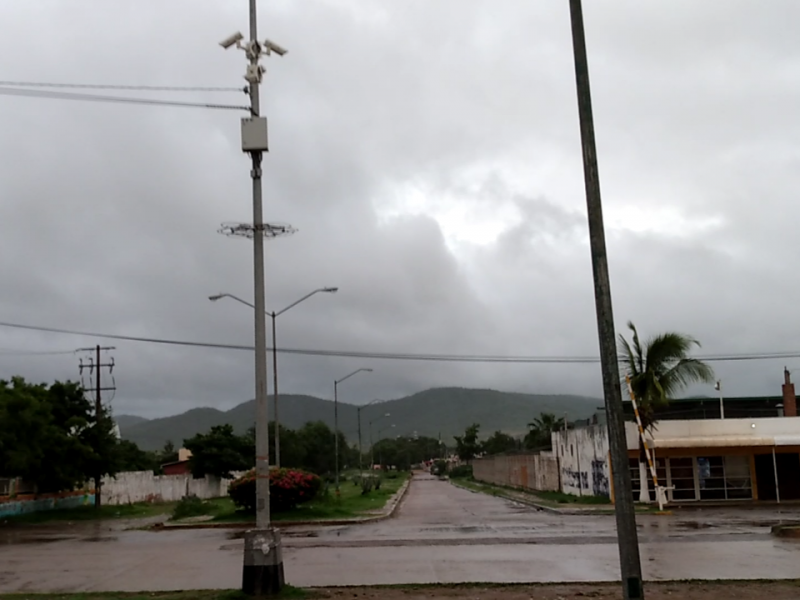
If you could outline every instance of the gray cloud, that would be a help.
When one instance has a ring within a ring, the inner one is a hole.
[[[314,297],[279,318],[279,345],[328,349],[592,356],[597,346],[567,6],[542,3],[309,1],[260,3],[260,32],[290,48],[287,57],[268,59],[262,106],[270,121],[272,151],[265,160],[265,213],[269,220],[291,222],[300,232],[267,244],[267,305],[280,308],[319,286],[338,285],[338,295]],[[718,0],[704,3],[591,2],[585,8],[616,319],[621,332],[630,318],[647,334],[670,328],[693,334],[708,353],[796,349],[795,223],[798,211],[790,200],[798,185],[800,43],[792,28],[800,9],[788,0],[761,5]],[[252,245],[216,234],[220,222],[251,220],[249,162],[239,149],[238,113],[0,97],[0,259],[2,320],[136,335],[251,344],[251,310],[232,301],[208,302],[207,296],[224,290],[248,298],[252,293]],[[242,85],[242,53],[221,50],[215,42],[246,25],[246,2],[81,1],[49,3],[47,12],[27,2],[0,6],[0,51],[6,58],[0,79],[166,85]],[[601,394],[597,365],[477,365],[369,361],[281,356],[281,390],[331,396],[332,380],[366,364],[376,372],[348,381],[342,399],[356,402],[397,396],[435,385],[487,386],[507,390]],[[155,416],[202,405],[228,407],[252,396],[252,354],[117,342],[117,411]],[[730,394],[777,393],[782,362],[715,364]],[[3,375],[20,373],[38,381],[77,376],[75,356],[3,356]],[[94,344],[94,339],[0,329],[0,349],[61,350]],[[180,98],[246,104],[246,95],[189,94]]]

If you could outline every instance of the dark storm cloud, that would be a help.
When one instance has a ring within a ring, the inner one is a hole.
[[[338,295],[318,295],[279,318],[279,346],[419,352],[588,355],[597,353],[567,5],[563,3],[416,1],[260,2],[260,34],[289,47],[289,55],[267,59],[262,111],[269,117],[272,148],[265,165],[265,215],[298,227],[296,236],[267,243],[267,306],[279,309],[319,286],[340,286]],[[708,353],[795,349],[796,246],[794,192],[798,188],[800,47],[793,30],[800,8],[788,1],[762,4],[718,2],[590,2],[585,8],[616,317],[620,331],[630,317],[645,333],[674,328],[697,336]],[[0,97],[0,270],[4,281],[0,302],[2,320],[127,334],[249,344],[252,339],[251,309],[226,299],[212,304],[206,297],[220,291],[252,296],[252,245],[216,234],[220,222],[251,219],[249,164],[239,147],[239,113]],[[8,4],[0,7],[0,51],[6,58],[0,79],[166,85],[241,85],[244,59],[239,51],[223,51],[215,42],[247,24],[246,2],[88,1]],[[364,365],[376,372],[347,382],[347,401],[392,397],[435,385],[479,385],[511,390],[600,394],[596,366],[480,366],[284,356],[281,360],[282,390],[330,396],[332,380]],[[226,407],[252,396],[252,354],[117,342],[117,411],[158,416],[200,405]],[[776,393],[782,365],[772,362],[717,366],[727,388],[744,393]],[[3,374],[20,373],[38,381],[76,376],[75,356],[3,357]],[[95,339],[1,330],[0,349],[61,350],[94,344]],[[191,94],[180,99],[246,104],[246,95]]]

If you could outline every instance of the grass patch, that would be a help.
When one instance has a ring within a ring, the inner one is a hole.
[[[337,499],[332,484],[327,495],[319,497],[292,510],[272,514],[271,519],[276,522],[287,521],[300,521],[333,520],[369,516],[372,511],[378,511],[384,508],[387,502],[402,486],[408,478],[408,473],[401,473],[394,479],[383,478],[380,490],[373,490],[365,495],[361,495],[361,486],[343,478],[340,481],[340,494]],[[213,506],[213,522],[231,522],[254,521],[254,515],[239,511],[228,497],[209,501]]]
[[[69,521],[87,521],[109,519],[128,519],[152,517],[170,513],[175,508],[176,502],[167,502],[163,503],[141,503],[121,505],[105,505],[97,509],[93,506],[88,506],[66,509],[43,511],[1,518],[0,524],[34,524]]]
[[[590,514],[614,514],[613,504],[609,498],[594,496],[576,496],[559,492],[551,492],[520,490],[515,488],[484,483],[475,480],[459,479],[453,484],[458,486],[489,495],[514,500],[514,495],[521,496],[526,496],[536,503],[553,508],[563,507],[565,504],[597,506],[605,506],[607,509],[593,509]],[[657,505],[635,503],[635,509],[636,513],[659,513]]]
[[[607,497],[587,495],[583,496],[577,496],[560,492],[552,491],[537,491],[532,494],[542,499],[559,504],[578,504],[601,505],[606,505],[611,504],[611,500]]]
[[[197,590],[195,591],[160,592],[133,593],[109,592],[65,594],[0,594],[0,600],[252,600],[252,596],[248,596],[237,590]],[[280,594],[270,597],[288,600],[309,600],[319,595],[311,591],[289,585],[285,585]]]

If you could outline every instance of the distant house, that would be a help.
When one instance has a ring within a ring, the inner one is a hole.
[[[165,475],[181,475],[190,474],[191,472],[189,461],[192,455],[191,451],[185,448],[180,448],[178,452],[178,460],[173,462],[162,464],[161,467]]]

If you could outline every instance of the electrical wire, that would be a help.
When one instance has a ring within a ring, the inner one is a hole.
[[[111,96],[66,92],[61,92],[18,88],[0,87],[0,95],[10,96],[44,98],[49,99],[90,101],[97,102],[118,103],[193,108],[200,108],[226,110],[236,110],[251,111],[250,107],[242,105],[234,105],[207,103],[161,100],[149,98],[139,98]]]
[[[471,355],[376,352],[307,349],[277,348],[278,353],[313,356],[360,358],[371,359],[445,362],[492,363],[521,364],[598,364],[601,360],[597,357],[558,357]],[[254,351],[254,346],[166,339],[82,331],[5,322],[0,322],[0,327],[74,335],[169,345],[245,351]],[[777,353],[763,353],[698,356],[697,358],[706,361],[719,361],[766,360],[780,358],[800,358],[800,352],[781,352]],[[268,346],[267,351],[273,351]]]
[[[75,354],[77,350],[53,351],[32,351],[20,350],[0,349],[0,355],[7,356],[40,356],[63,355],[68,355]]]
[[[57,83],[36,82],[14,81],[0,81],[0,86],[7,86],[33,88],[54,88],[77,89],[118,90],[176,92],[232,92],[249,93],[247,86],[236,87],[228,86],[169,86],[135,85],[93,84]]]

